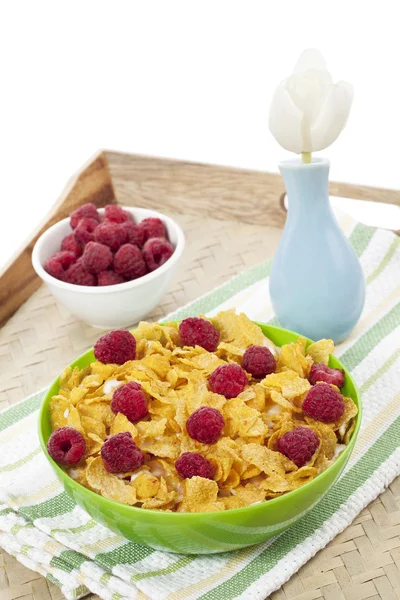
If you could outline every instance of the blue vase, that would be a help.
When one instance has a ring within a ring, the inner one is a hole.
[[[329,161],[325,159],[314,159],[312,163],[306,164],[296,161],[283,161],[279,166],[286,188],[288,199],[288,214],[282,237],[273,261],[270,280],[270,292],[273,308],[282,326],[295,331],[312,339],[330,338],[337,344],[347,337],[359,319],[365,301],[365,282],[359,261],[352,247],[340,228],[330,205],[328,191]]]

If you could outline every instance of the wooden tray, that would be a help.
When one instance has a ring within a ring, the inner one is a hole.
[[[45,228],[64,217],[78,205],[90,201],[100,207],[111,202],[157,209],[174,217],[182,226],[187,237],[187,244],[180,271],[169,292],[149,318],[155,319],[205,293],[243,270],[272,255],[277,245],[285,219],[282,201],[285,191],[280,175],[101,151],[73,177],[58,201],[26,244],[0,273],[0,380],[0,409],[7,407],[48,384],[67,363],[90,346],[98,336],[98,331],[79,322],[54,300],[33,271],[30,258],[34,242]],[[400,598],[400,477],[385,492],[357,517],[353,524],[310,561],[278,591],[271,596],[271,600],[364,600],[394,600]],[[58,589],[38,574],[24,567],[0,549],[0,600],[55,600],[64,596]],[[329,189],[332,195],[400,204],[400,192],[332,182]]]

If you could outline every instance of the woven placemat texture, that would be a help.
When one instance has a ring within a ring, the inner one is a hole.
[[[400,597],[400,482],[397,478],[386,491],[357,517],[353,524],[311,560],[278,591],[271,596],[272,600],[301,599],[346,599],[380,598],[387,600]],[[87,348],[98,336],[98,331],[82,325],[56,304],[45,289],[41,288],[20,310],[0,332],[1,403],[4,407],[17,401],[48,383],[68,361]],[[171,292],[150,318],[156,318],[195,298],[260,260],[265,243],[263,228],[238,223],[178,216],[188,238],[188,250],[182,270],[183,277],[174,284]],[[62,597],[57,587],[3,553],[0,560],[0,600],[19,598],[57,598]]]

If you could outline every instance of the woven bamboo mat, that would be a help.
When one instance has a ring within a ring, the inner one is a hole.
[[[285,585],[271,596],[269,600],[400,600],[400,477],[385,492],[365,509],[347,529],[311,560]],[[48,384],[68,362],[92,345],[100,331],[84,325],[57,304],[45,288],[41,286],[17,312],[0,331],[0,408],[5,408]],[[265,227],[232,221],[171,214],[181,224],[187,237],[188,244],[182,260],[182,267],[168,294],[148,319],[157,319],[168,312],[192,300],[270,255],[271,248],[275,247],[280,234],[278,229],[271,231],[267,240]],[[59,589],[38,574],[27,569],[0,549],[0,600],[57,600],[64,597]],[[98,596],[91,595],[89,600],[95,600]]]

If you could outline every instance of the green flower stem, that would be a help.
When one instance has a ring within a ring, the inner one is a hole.
[[[302,152],[301,155],[302,163],[306,163],[307,164],[312,162],[312,153],[310,152]]]

